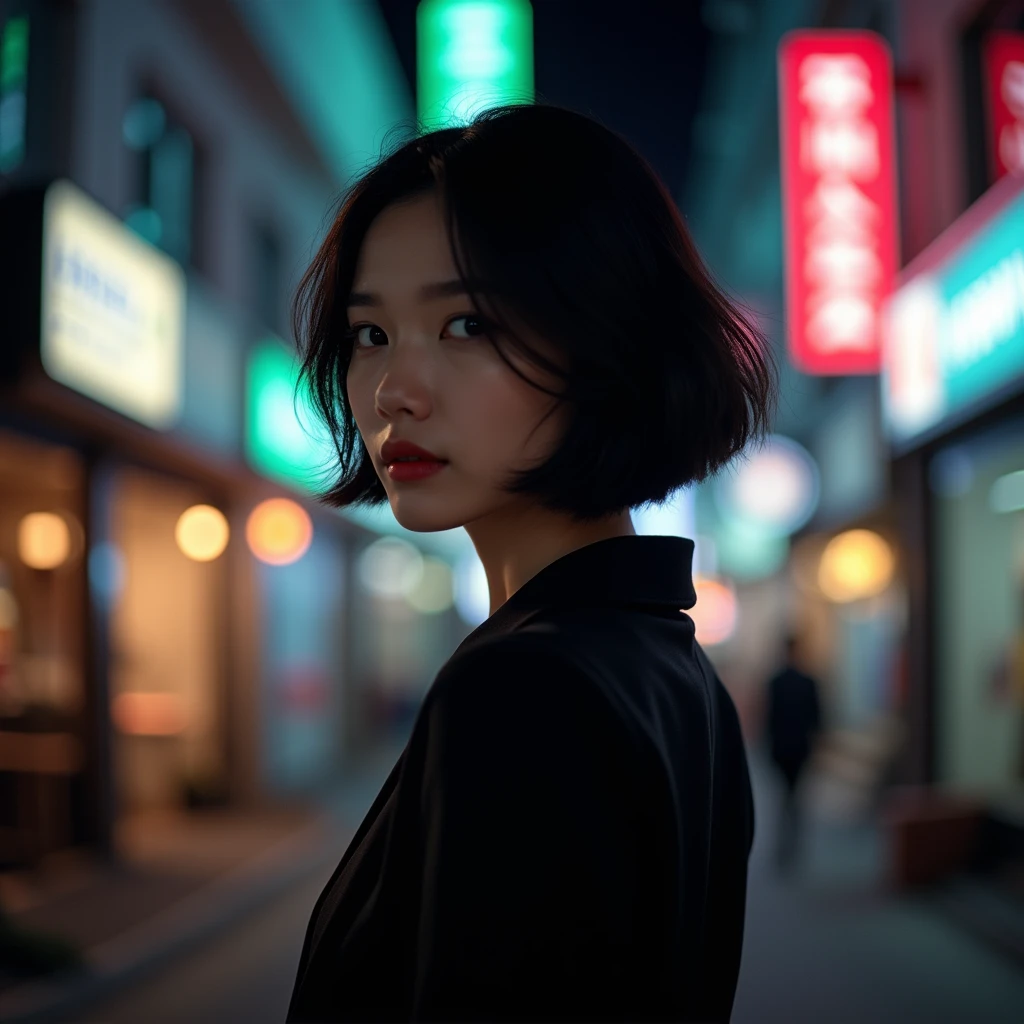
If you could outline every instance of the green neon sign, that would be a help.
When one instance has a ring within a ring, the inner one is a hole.
[[[325,472],[329,473],[338,459],[327,432],[315,415],[306,390],[296,393],[299,365],[297,358],[278,339],[270,338],[254,346],[250,355],[247,374],[246,455],[254,469],[273,479],[311,491],[323,486]]]
[[[506,103],[532,103],[534,98],[533,39],[532,8],[528,0],[422,0],[417,10],[417,93],[419,117],[426,130],[454,123],[466,123],[482,110]]]
[[[26,95],[29,25],[27,15],[9,19],[0,34],[0,173],[10,172],[23,161],[25,149]]]

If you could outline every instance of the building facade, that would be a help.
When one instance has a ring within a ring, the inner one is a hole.
[[[412,99],[375,4],[281,4],[196,0],[6,0],[0,9],[0,196],[7,319],[0,363],[0,778],[4,864],[29,863],[62,846],[84,843],[110,849],[122,815],[224,802],[240,805],[307,797],[327,787],[374,736],[381,688],[417,693],[469,627],[448,600],[411,606],[404,595],[375,596],[359,566],[381,533],[403,533],[393,521],[356,522],[317,505],[309,478],[309,443],[295,417],[290,299],[345,185],[377,156],[389,130],[412,117]],[[300,558],[256,557],[252,511],[264,501],[283,501],[312,531]],[[206,506],[218,511],[229,529],[222,554],[190,555],[182,514]],[[379,642],[398,619],[414,650],[389,668]],[[403,541],[447,570],[453,549]]]

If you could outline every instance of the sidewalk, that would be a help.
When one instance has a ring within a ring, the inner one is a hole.
[[[734,1024],[816,1024],[825,1020],[832,1024],[902,1024],[913,1021],[1007,1024],[1024,1020],[1024,968],[1008,952],[952,918],[943,888],[912,893],[894,892],[888,884],[886,836],[870,818],[850,817],[840,799],[832,799],[829,785],[812,784],[802,866],[792,877],[780,877],[773,867],[778,786],[760,751],[750,756],[757,817],[755,844],[751,859],[744,952],[733,1017]],[[949,883],[962,888],[962,879]]]
[[[16,924],[69,938],[83,949],[86,965],[82,971],[0,986],[0,1019],[9,1024],[63,1020],[85,1005],[232,923],[317,870],[327,870],[341,855],[401,752],[404,743],[390,743],[374,751],[316,811],[278,810],[253,813],[226,810],[137,819],[118,834],[124,861],[105,865],[71,853],[40,877],[1,876],[3,905]]]

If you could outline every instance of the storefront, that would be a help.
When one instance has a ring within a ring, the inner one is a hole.
[[[918,732],[914,776],[981,797],[993,805],[1019,804],[1024,791],[1024,181],[1007,176],[999,181],[906,268],[889,306],[886,363],[882,380],[883,409],[904,504],[906,545],[918,554],[912,568],[910,647],[913,723]]]
[[[18,795],[8,827],[17,847],[13,862],[31,862],[59,847],[85,841],[111,846],[117,819],[138,810],[182,805],[196,778],[223,770],[223,734],[217,634],[224,589],[223,567],[196,565],[175,546],[175,522],[190,505],[224,496],[214,473],[194,474],[170,437],[183,418],[186,279],[178,265],[136,238],[106,211],[69,182],[55,182],[44,190],[7,195],[4,202],[4,295],[11,331],[4,369],[2,558],[7,567],[5,699],[9,728],[25,735],[4,746],[3,779]]]
[[[79,842],[111,847],[128,816],[310,792],[338,768],[342,751],[339,695],[347,684],[346,547],[366,532],[289,491],[244,456],[245,354],[259,329],[70,183],[59,182],[32,193],[8,194],[3,203],[3,293],[12,343],[4,346],[0,413],[0,773],[5,818],[0,823],[4,862],[33,862],[51,850]],[[283,501],[310,529],[301,544],[270,514]]]
[[[28,862],[83,837],[79,811],[83,794],[86,632],[84,535],[85,477],[83,459],[73,447],[23,433],[0,425],[0,867]]]

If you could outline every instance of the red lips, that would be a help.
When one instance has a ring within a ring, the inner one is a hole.
[[[389,464],[399,458],[415,456],[426,461],[443,462],[447,461],[427,450],[408,441],[396,439],[386,441],[381,449],[381,457],[384,464]]]

